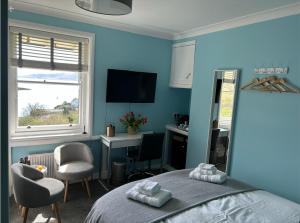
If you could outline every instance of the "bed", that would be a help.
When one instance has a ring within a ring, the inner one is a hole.
[[[162,187],[173,192],[173,198],[160,208],[152,207],[126,198],[125,192],[138,182],[133,182],[122,186],[108,193],[97,200],[90,211],[85,221],[87,223],[182,223],[186,222],[191,223],[195,222],[202,223],[277,223],[300,223],[300,205],[293,202],[264,191],[255,188],[230,178],[222,185],[189,179],[188,174],[191,170],[187,169],[185,170],[173,171],[152,177],[151,180],[159,182]]]

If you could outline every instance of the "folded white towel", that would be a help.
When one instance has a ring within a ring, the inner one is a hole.
[[[158,182],[156,182],[148,180],[145,180],[140,183],[138,183],[139,187],[139,192],[146,195],[151,196],[152,196],[159,192],[161,188],[161,187]]]
[[[216,174],[212,175],[204,175],[200,173],[197,169],[194,169],[194,170],[190,172],[189,177],[193,179],[215,183],[220,184],[224,182],[227,178],[227,177],[226,173],[217,170]]]
[[[161,189],[160,191],[153,196],[149,196],[141,193],[139,191],[139,185],[137,185],[127,191],[126,194],[127,198],[129,198],[155,207],[159,207],[163,206],[166,202],[172,198],[172,194],[170,191]]]
[[[201,175],[212,175],[216,174],[217,170],[215,169],[210,170],[202,169],[198,167],[197,168]]]
[[[201,169],[206,170],[211,170],[215,171],[218,169],[214,166],[216,165],[211,164],[201,163],[197,166]]]

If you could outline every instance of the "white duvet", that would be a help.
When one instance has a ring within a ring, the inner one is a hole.
[[[267,192],[258,190],[260,191],[247,192],[218,199],[196,207],[174,216],[162,222],[163,223],[300,223],[300,205]]]

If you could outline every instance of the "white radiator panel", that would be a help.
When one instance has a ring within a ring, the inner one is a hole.
[[[43,165],[47,167],[47,177],[50,177],[55,178],[56,174],[55,173],[54,158],[54,154],[52,153],[45,153],[41,154],[36,154],[28,155],[28,159],[29,159],[32,165]]]

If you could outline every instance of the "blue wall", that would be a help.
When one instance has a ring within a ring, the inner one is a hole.
[[[295,85],[300,87],[300,16],[292,16],[284,18],[247,26],[200,36],[194,38],[197,42],[195,61],[195,70],[191,100],[191,123],[189,136],[187,166],[193,167],[205,159],[209,126],[209,117],[213,78],[213,69],[236,68],[241,69],[240,84],[243,85],[253,78],[254,68],[259,67],[288,66],[290,70],[289,75],[284,75]],[[239,91],[236,114],[236,120],[234,124],[234,135],[232,151],[231,176],[300,203],[300,94],[279,94]]]
[[[72,21],[46,16],[18,11],[14,11],[10,14],[10,18],[53,26],[88,32],[95,33],[96,37],[95,42],[95,61],[94,84],[94,110],[93,135],[103,134],[106,123],[113,122],[117,125],[117,131],[125,131],[121,127],[118,121],[119,117],[130,110],[145,115],[149,118],[149,122],[142,130],[148,130],[163,131],[166,124],[174,121],[171,113],[175,112],[188,113],[189,109],[190,90],[174,89],[168,87],[169,81],[171,57],[171,49],[172,41],[140,35],[101,27]],[[156,96],[154,104],[131,104],[111,103],[107,104],[105,101],[106,91],[106,73],[108,68],[125,69],[158,73]],[[12,155],[12,159],[14,162],[24,155],[46,151],[52,151],[56,145],[43,145],[41,146],[13,148]],[[97,166],[99,165],[99,145],[95,142],[89,142],[92,144]]]
[[[197,43],[195,62],[195,71],[191,101],[191,122],[187,163],[188,167],[192,167],[205,159],[209,122],[209,115],[211,96],[211,89],[213,78],[213,70],[219,68],[241,68],[241,85],[253,78],[253,71],[255,67],[289,66],[290,71],[287,77],[291,82],[300,87],[300,16],[292,16],[285,18],[214,33],[196,37]],[[232,153],[231,176],[295,201],[300,202],[300,132],[299,128],[300,120],[300,96],[292,94],[273,94],[239,91],[236,114],[236,118]],[[18,19],[96,33],[96,49],[94,107],[94,135],[102,133],[106,122],[115,121],[118,117],[129,109],[129,104],[106,104],[104,100],[105,96],[106,69],[110,67],[157,72],[159,72],[156,103],[147,105],[131,105],[131,110],[138,111],[149,116],[151,123],[145,128],[158,130],[162,130],[165,124],[172,121],[171,113],[175,111],[187,113],[189,101],[189,91],[168,88],[168,82],[170,70],[171,42],[166,40],[162,40],[85,24],[33,14],[20,12],[12,12],[11,17]],[[52,151],[55,145],[49,145],[29,148],[13,148],[13,159],[17,160],[20,155],[42,151]],[[99,155],[98,145],[92,145],[94,154]],[[105,119],[105,113],[109,114]]]

